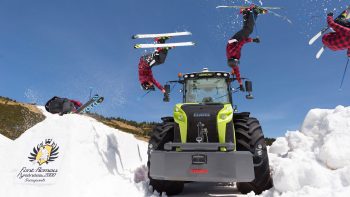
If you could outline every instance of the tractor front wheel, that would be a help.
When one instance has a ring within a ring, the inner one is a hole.
[[[165,143],[173,141],[174,135],[174,123],[172,122],[167,122],[160,124],[155,127],[151,135],[151,138],[149,142],[148,151],[148,170],[150,170],[150,166],[152,165],[150,161],[150,155],[151,151],[156,150],[164,150],[164,145]],[[180,181],[179,181],[157,180],[150,177],[150,173],[148,173],[149,178],[150,180],[150,184],[153,188],[153,190],[155,190],[161,194],[162,192],[166,192],[167,195],[174,195],[178,194],[182,192],[184,188],[184,182]]]
[[[269,189],[273,187],[273,181],[270,172],[268,154],[262,129],[259,122],[256,118],[252,118],[248,116],[238,116],[234,121],[236,135],[237,151],[249,151],[252,153],[253,157],[255,175],[255,179],[251,182],[238,182],[237,185],[238,190],[243,194],[246,194],[252,191],[256,194],[260,194],[264,191]]]

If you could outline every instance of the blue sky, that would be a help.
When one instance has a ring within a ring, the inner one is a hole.
[[[21,101],[43,104],[54,95],[86,101],[89,93],[89,87],[93,87],[94,92],[105,96],[106,100],[96,111],[108,116],[117,116],[139,121],[158,121],[161,116],[171,115],[173,105],[181,99],[177,89],[172,92],[170,103],[163,103],[161,93],[155,92],[140,100],[139,97],[143,94],[138,83],[137,66],[139,57],[145,52],[131,47],[138,42],[130,39],[131,35],[137,33],[156,33],[188,30],[193,32],[193,36],[177,38],[173,41],[196,41],[197,47],[177,48],[170,52],[166,63],[154,69],[155,76],[161,83],[177,78],[177,73],[199,71],[205,66],[213,70],[229,70],[226,65],[225,50],[227,39],[241,27],[241,18],[236,10],[215,10],[216,5],[242,5],[244,1],[202,0],[130,0],[124,1],[106,0],[92,1],[74,0],[48,1],[42,0],[24,1],[13,0],[0,2],[0,94]],[[326,51],[320,60],[315,60],[315,54],[321,46],[320,41],[310,48],[307,43],[310,37],[325,25],[325,12],[336,9],[338,13],[347,1],[303,1],[303,5],[294,0],[265,0],[262,5],[271,6],[280,6],[285,9],[278,12],[292,19],[293,25],[271,15],[260,16],[257,23],[258,31],[251,36],[260,35],[262,44],[249,44],[245,46],[241,63],[241,74],[253,80],[256,100],[246,101],[243,94],[235,94],[235,102],[241,111],[251,111],[253,115],[260,119],[266,135],[272,137],[283,135],[286,130],[298,130],[306,114],[311,108],[333,108],[339,105],[350,105],[350,76],[346,79],[343,91],[338,91],[342,73],[346,62],[345,52],[334,52]]]

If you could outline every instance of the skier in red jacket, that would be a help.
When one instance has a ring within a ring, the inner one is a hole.
[[[138,67],[139,73],[139,80],[143,89],[147,91],[148,90],[155,90],[155,86],[165,94],[167,94],[163,86],[154,78],[152,70],[152,66],[156,66],[164,63],[166,59],[168,51],[172,47],[167,47],[169,48],[157,48],[153,53],[144,55],[140,59]],[[167,37],[164,37],[160,38],[156,38],[155,41],[160,44],[165,43],[165,41],[169,38]]]
[[[327,18],[327,22],[330,28],[331,28],[336,32],[332,32],[324,35],[322,39],[324,45],[330,49],[334,51],[343,50],[347,50],[347,56],[350,57],[350,24],[346,19],[346,17],[342,17],[335,20],[333,18],[333,13],[329,13]]]
[[[59,115],[67,114],[73,112],[74,112],[82,106],[82,103],[79,101],[66,98],[61,98],[56,96],[52,98],[45,104],[45,109],[49,112],[53,114],[61,114]]]
[[[260,39],[258,38],[254,38],[254,39],[249,37],[250,35],[253,31],[258,14],[263,14],[267,12],[267,10],[258,7],[254,5],[249,6],[251,7],[245,9],[241,9],[241,13],[243,14],[243,28],[239,31],[229,40],[226,48],[226,52],[228,63],[228,64],[232,69],[232,74],[236,76],[237,80],[240,85],[240,89],[244,92],[244,88],[240,76],[239,66],[241,55],[241,51],[243,46],[247,43],[253,42],[260,43]]]

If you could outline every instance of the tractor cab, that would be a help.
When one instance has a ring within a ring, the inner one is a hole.
[[[232,98],[232,93],[239,91],[239,88],[233,88],[231,84],[237,79],[232,78],[230,73],[226,72],[211,72],[205,68],[202,72],[192,73],[187,74],[179,76],[180,80],[176,81],[169,81],[165,87],[168,94],[170,93],[170,83],[179,83],[183,85],[182,91],[183,95],[183,103],[199,103],[204,104],[227,103],[233,103]],[[245,97],[248,99],[253,99],[252,92],[252,82],[245,79],[245,87],[247,91],[248,95]],[[164,99],[164,101],[169,101],[169,99]]]

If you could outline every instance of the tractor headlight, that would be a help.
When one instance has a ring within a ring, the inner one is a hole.
[[[221,114],[220,117],[220,119],[225,120],[227,117],[227,115],[225,114]]]
[[[175,120],[182,122],[185,122],[186,120],[186,116],[185,112],[181,109],[181,106],[176,105],[174,109],[174,116]]]
[[[184,120],[184,116],[180,114],[178,117],[179,120],[182,121]]]

